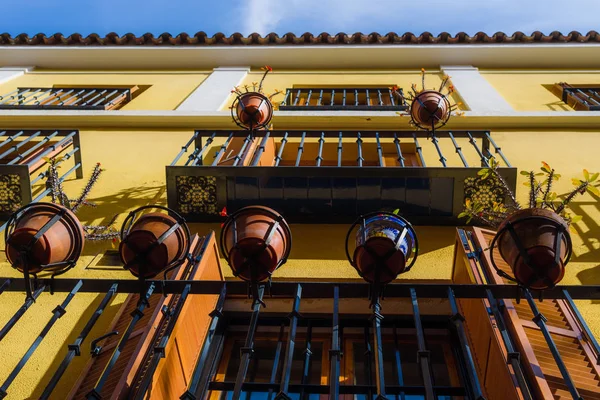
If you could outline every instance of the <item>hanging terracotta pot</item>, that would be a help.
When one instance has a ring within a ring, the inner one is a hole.
[[[164,213],[155,212],[142,215],[137,219],[121,242],[119,250],[122,261],[135,277],[150,278],[170,267],[175,262],[185,257],[188,247],[189,238],[185,228],[180,225],[159,244],[157,244],[158,239],[178,223],[176,219]]]
[[[410,108],[411,118],[419,127],[426,129],[430,129],[446,122],[450,115],[450,105],[448,99],[440,92],[432,90],[425,90],[417,95],[413,100]]]
[[[14,229],[7,235],[6,254],[8,260],[14,267],[23,272],[26,264],[29,273],[38,273],[44,271],[55,272],[70,267],[68,262],[74,262],[79,258],[84,246],[84,230],[76,216],[68,209],[60,205],[49,203],[32,203],[16,213]],[[51,224],[45,232],[35,241],[35,236],[48,223],[61,213],[61,217]]]
[[[271,121],[273,114],[273,107],[271,101],[263,94],[256,92],[248,92],[238,96],[235,110],[239,124],[248,129],[263,128]]]
[[[241,209],[228,217],[221,231],[221,248],[234,274],[244,280],[252,282],[260,282],[268,279],[277,268],[286,262],[291,248],[291,231],[287,223],[280,214],[267,207],[259,206],[250,206]]]
[[[564,278],[565,266],[571,253],[571,242],[567,223],[558,215],[550,210],[534,208],[518,210],[508,217],[499,227],[496,239],[499,252],[501,256],[511,268],[516,281],[529,288],[542,290],[554,286]],[[523,258],[516,241],[508,230],[509,222],[528,258],[529,263]],[[561,231],[561,236],[558,263],[555,263],[557,237]]]
[[[356,246],[353,257],[353,264],[361,277],[370,283],[386,284],[394,280],[400,274],[405,272],[408,259],[413,257],[413,250],[416,250],[416,234],[408,222],[402,218],[390,213],[376,213],[366,217],[359,227],[356,234]]]

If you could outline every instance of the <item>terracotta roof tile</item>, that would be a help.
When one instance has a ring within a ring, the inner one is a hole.
[[[519,32],[508,35],[502,32],[498,32],[490,36],[480,31],[472,36],[462,32],[453,36],[445,32],[435,36],[427,31],[418,36],[408,32],[401,35],[393,32],[383,35],[375,32],[370,34],[356,33],[352,34],[340,33],[333,35],[326,33],[322,33],[316,36],[310,33],[305,33],[299,36],[292,33],[287,33],[281,36],[271,32],[264,37],[256,33],[246,36],[237,33],[227,36],[221,32],[209,37],[205,32],[199,32],[193,35],[182,33],[176,36],[166,33],[157,36],[147,33],[138,37],[130,33],[120,36],[115,33],[110,33],[103,37],[96,34],[91,34],[85,37],[77,33],[67,36],[58,33],[48,36],[41,34],[30,36],[23,34],[12,36],[6,33],[0,35],[0,46],[187,46],[254,46],[277,45],[333,45],[345,44],[349,45],[408,44],[492,44],[496,43],[513,44],[540,43],[600,43],[600,34],[595,31],[591,31],[584,35],[574,30],[567,35],[554,31],[547,35],[537,31],[529,35]]]

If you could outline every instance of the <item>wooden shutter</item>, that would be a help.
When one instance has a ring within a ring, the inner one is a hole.
[[[147,392],[146,399],[178,399],[187,388],[192,375],[211,321],[210,313],[214,310],[218,299],[218,295],[189,295],[184,305],[165,349],[165,357],[159,363]],[[188,279],[193,280],[223,280],[217,244],[213,233],[206,240],[201,261],[191,273]],[[145,368],[153,353],[151,349],[147,355],[145,362],[140,369],[135,379],[133,387],[136,388],[144,378]],[[158,344],[164,335],[160,334],[155,337],[154,343]],[[159,331],[164,331],[166,324],[165,322]],[[177,299],[173,298],[171,306],[174,306]]]
[[[547,319],[547,325],[571,376],[581,396],[586,399],[600,399],[600,367],[595,363],[596,357],[577,320],[566,301],[547,299],[541,302],[536,300],[537,306]],[[521,353],[522,360],[534,389],[540,399],[568,399],[572,398],[545,341],[541,331],[532,321],[533,315],[525,299],[518,305],[515,301],[505,300],[507,321]],[[473,228],[473,236],[480,249],[487,249],[496,232],[477,228]],[[481,252],[481,267],[486,269],[494,284],[506,284],[509,283],[496,274],[491,266],[489,249]],[[495,254],[494,260],[497,266],[506,272],[510,272],[509,266],[503,261],[499,255]]]
[[[164,296],[158,291],[149,298],[149,305],[144,311],[144,315],[137,323],[123,350],[111,371],[100,393],[103,399],[118,399],[125,398],[128,392],[136,373],[142,362],[146,353],[150,350],[155,333],[160,326],[163,315],[161,311],[163,306],[169,304],[173,295]],[[118,331],[119,334],[106,339],[99,355],[90,359],[68,397],[70,399],[85,399],[86,394],[93,388],[111,357],[114,350],[132,318],[131,314],[137,307],[139,294],[131,294],[127,298],[116,315],[106,332]],[[186,262],[171,273],[169,279],[181,279],[190,263]],[[204,239],[199,239],[197,235],[192,240],[192,250],[196,249]]]
[[[512,367],[508,362],[507,351],[496,325],[495,317],[489,312],[490,304],[487,299],[457,299],[460,312],[465,318],[465,328],[484,395],[488,400],[510,400],[523,398],[519,389]],[[453,282],[461,284],[482,284],[486,281],[482,274],[480,263],[469,243],[465,231],[458,229],[454,254],[453,277]]]

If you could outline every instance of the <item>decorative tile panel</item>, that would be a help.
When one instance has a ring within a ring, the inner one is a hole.
[[[464,199],[469,199],[473,202],[483,204],[486,208],[491,207],[494,202],[499,203],[503,203],[505,199],[505,195],[501,184],[495,176],[492,175],[483,181],[478,177],[470,177],[465,179],[464,186]]]
[[[215,177],[207,176],[176,176],[176,187],[178,211],[184,214],[200,214],[217,215],[219,212],[217,202],[217,181]]]
[[[22,206],[21,191],[21,180],[19,175],[15,174],[2,174],[0,177],[0,212],[7,213],[12,213]]]

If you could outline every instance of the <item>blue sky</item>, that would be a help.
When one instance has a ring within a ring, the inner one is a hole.
[[[529,34],[537,29],[545,33],[557,30],[567,33],[574,30],[586,33],[590,30],[599,30],[600,0],[428,0],[423,2],[411,0],[156,0],[56,0],[0,0],[0,33],[52,34],[58,32],[66,35],[77,32],[86,35],[92,33],[103,35],[110,32],[142,34],[148,32],[155,34],[205,31],[211,35],[218,32],[229,34],[236,32],[246,34],[257,32],[263,35],[269,32],[301,34],[305,32],[317,33],[392,32],[403,33],[408,31],[418,34],[426,30],[436,34],[442,31],[453,33],[464,31],[470,34],[480,31],[491,33],[499,31],[510,33],[519,30]]]

